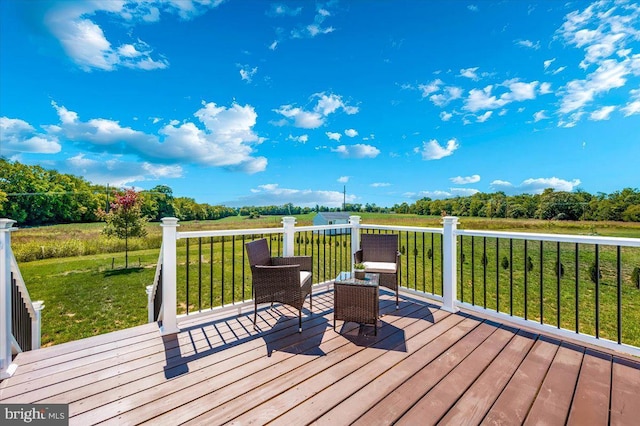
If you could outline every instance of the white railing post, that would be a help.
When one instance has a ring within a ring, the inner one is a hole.
[[[457,312],[457,263],[456,254],[457,238],[456,233],[458,218],[453,216],[445,216],[443,219],[443,280],[443,305],[442,309],[449,312]]]
[[[284,230],[283,256],[287,257],[294,256],[294,243],[295,227],[296,221],[295,217],[283,217],[282,222]]]
[[[179,332],[177,324],[177,298],[176,294],[177,282],[177,252],[176,248],[177,236],[178,219],[173,217],[161,218],[163,233],[162,252],[163,260],[163,275],[162,284],[163,288],[162,317],[161,335],[175,334]]]
[[[43,301],[36,301],[32,303],[32,305],[35,312],[35,318],[32,318],[32,350],[39,349],[41,346],[41,312],[45,306]]]
[[[12,364],[12,334],[11,285],[11,242],[10,235],[13,225],[16,221],[5,218],[0,218],[0,380],[9,377],[15,372],[17,365]]]
[[[351,226],[351,246],[352,250],[351,259],[351,272],[355,271],[354,270],[354,258],[355,252],[359,250],[360,246],[360,224],[361,216],[354,215],[349,217],[349,223]]]
[[[150,323],[154,322],[154,301],[152,296],[154,285],[147,285],[146,288],[148,311],[148,323]]]

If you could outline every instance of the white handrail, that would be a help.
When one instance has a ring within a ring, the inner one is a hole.
[[[597,236],[587,236],[560,234],[548,234],[498,231],[457,230],[455,235],[501,238],[509,238],[514,239],[559,242],[588,244],[609,245],[636,247],[640,247],[640,238],[609,237]]]

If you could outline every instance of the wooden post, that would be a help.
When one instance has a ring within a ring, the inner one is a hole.
[[[284,230],[283,253],[284,257],[294,256],[295,228],[296,220],[294,217],[283,217],[282,222]]]
[[[349,223],[351,226],[351,246],[352,250],[351,261],[351,272],[354,273],[354,257],[355,253],[360,247],[360,224],[361,216],[354,215],[349,217]]]
[[[173,217],[162,218],[163,240],[162,246],[163,248],[163,277],[162,281],[163,289],[162,317],[161,335],[177,334],[179,331],[177,324],[177,298],[176,294],[177,280],[177,252],[176,247],[177,235],[178,219]]]
[[[457,253],[456,249],[457,245],[456,233],[458,218],[453,216],[445,216],[443,219],[443,280],[443,310],[454,313],[458,311],[457,304],[457,261],[456,257]]]
[[[11,243],[10,234],[13,229],[12,226],[16,221],[1,217],[0,222],[0,379],[9,378],[15,371],[17,365],[12,363],[12,351],[11,347],[12,337],[12,314],[11,297],[12,293],[11,270]]]

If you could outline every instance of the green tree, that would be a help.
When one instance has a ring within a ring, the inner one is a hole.
[[[142,237],[146,236],[146,231],[145,226],[147,219],[142,215],[141,211],[142,197],[133,189],[129,189],[123,194],[116,194],[114,200],[111,204],[109,213],[100,212],[99,214],[104,218],[106,225],[103,231],[105,235],[112,236],[125,240],[125,268],[128,268],[128,241],[129,237]]]

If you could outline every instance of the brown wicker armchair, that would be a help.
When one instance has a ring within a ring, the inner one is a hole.
[[[379,285],[383,286],[395,291],[396,297],[396,310],[399,306],[399,301],[398,294],[400,271],[400,253],[398,250],[398,234],[361,234],[361,248],[354,253],[355,263],[361,263],[365,265],[365,272],[379,274]]]
[[[312,307],[312,297],[311,293],[312,277],[312,261],[310,256],[276,257],[271,257],[266,239],[260,239],[246,244],[246,248],[252,273],[254,305],[254,317],[253,322],[255,327],[257,316],[257,307],[259,303],[279,302],[293,307],[299,311],[299,331],[302,332],[302,309],[307,295],[309,295],[311,311]]]

